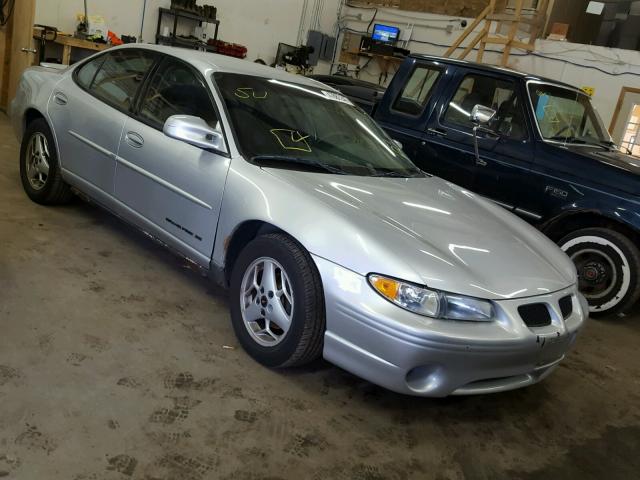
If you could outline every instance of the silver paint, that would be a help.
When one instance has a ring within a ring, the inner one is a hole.
[[[227,141],[224,150],[204,150],[171,137],[98,101],[73,83],[73,67],[63,71],[39,68],[26,70],[11,109],[12,123],[21,138],[27,109],[34,108],[45,117],[55,135],[64,179],[86,195],[205,268],[218,271],[225,268],[228,242],[244,222],[262,222],[287,232],[311,253],[322,279],[326,302],[325,358],[362,377],[396,391],[425,396],[494,392],[529,385],[547,376],[568,351],[587,316],[587,305],[576,289],[576,273],[572,262],[555,244],[525,222],[491,202],[439,178],[377,178],[303,172],[254,166],[240,155],[227,117],[222,115],[220,129]],[[382,298],[367,284],[366,275],[373,272],[446,291],[492,300],[499,314],[495,321],[482,324],[431,319],[403,310]],[[166,47],[133,45],[116,48],[146,48],[185,59],[203,74],[220,113],[225,111],[211,78],[215,71],[225,71],[256,75],[304,85],[321,86],[318,82],[259,65],[206,53]],[[552,325],[540,329],[528,328],[517,314],[519,304],[544,302],[553,313]],[[565,321],[559,315],[558,298],[572,294],[575,312]],[[68,100],[64,106],[53,99],[61,94]],[[136,146],[126,140],[132,133],[138,136]]]

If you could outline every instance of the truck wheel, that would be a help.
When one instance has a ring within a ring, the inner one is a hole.
[[[559,242],[560,246],[576,265],[579,282],[579,288],[588,301],[591,315],[600,316],[623,313],[633,306],[640,296],[640,253],[635,245],[625,236],[615,231],[603,228],[587,228],[569,234]]]
[[[284,367],[299,366],[314,360],[321,355],[325,328],[325,317],[324,298],[320,277],[313,260],[305,249],[289,236],[282,234],[269,234],[258,237],[248,244],[240,254],[233,268],[230,283],[231,315],[233,327],[239,342],[252,357],[264,365],[271,367]]]
[[[48,125],[44,119],[36,119],[28,125],[22,140],[20,158],[20,174],[23,188],[31,200],[40,204],[47,205],[67,203],[72,197],[72,193],[69,187],[62,179],[54,140]]]

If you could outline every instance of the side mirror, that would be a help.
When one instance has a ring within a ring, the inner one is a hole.
[[[470,120],[476,125],[485,125],[489,123],[495,116],[497,112],[493,109],[479,104],[474,106],[471,112],[470,116]]]
[[[227,153],[227,150],[223,134],[212,128],[200,117],[185,115],[173,115],[166,120],[163,129],[164,134],[170,137],[201,148],[206,149],[211,149]]]
[[[489,129],[485,127],[496,115],[496,110],[478,104],[474,106],[469,118],[474,124],[473,133],[474,149],[476,165],[481,166],[487,166],[487,162],[480,157],[478,141],[478,131],[480,130],[491,133]]]

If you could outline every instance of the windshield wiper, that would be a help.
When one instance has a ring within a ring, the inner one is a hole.
[[[588,141],[582,138],[577,137],[573,136],[555,136],[550,138],[550,140],[561,141],[565,143],[587,145],[599,147],[604,148],[608,150],[613,146],[604,142]]]
[[[279,164],[288,164],[301,165],[311,167],[316,167],[317,169],[331,173],[343,175],[348,174],[339,168],[322,162],[316,159],[283,155],[268,155],[257,155],[252,157],[251,161],[257,165],[274,167],[278,168]]]
[[[599,146],[600,145],[607,147],[610,150],[618,150],[618,145],[615,144],[615,142],[608,140],[603,140],[599,142]]]
[[[404,178],[415,178],[424,176],[423,172],[404,173],[397,171],[390,171],[377,173],[370,175],[373,177],[383,177]]]
[[[550,140],[559,141],[561,141],[567,143],[573,143],[584,144],[588,143],[586,141],[575,136],[556,135],[556,136],[551,137]]]

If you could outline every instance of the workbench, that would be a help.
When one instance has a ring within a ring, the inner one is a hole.
[[[58,33],[57,37],[53,40],[46,40],[47,43],[52,43],[62,45],[63,49],[62,54],[62,65],[70,65],[72,49],[81,49],[95,51],[101,51],[110,48],[111,44],[99,43],[93,42]],[[34,29],[33,33],[33,37],[37,42],[38,49],[40,48],[41,30],[39,29]],[[36,63],[38,63],[39,53],[36,57]]]

